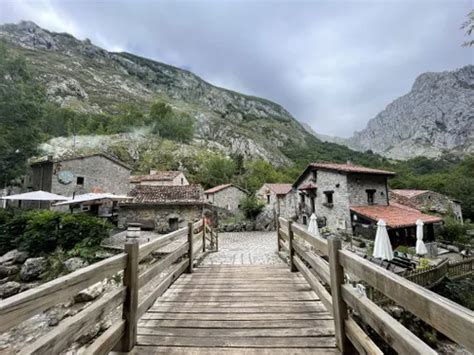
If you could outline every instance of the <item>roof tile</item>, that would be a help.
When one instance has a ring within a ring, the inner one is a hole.
[[[324,163],[311,163],[310,166],[317,169],[326,170],[330,170],[348,173],[359,173],[368,174],[387,175],[392,176],[396,174],[394,172],[377,169],[369,168],[363,166],[359,166],[350,164]]]
[[[137,185],[128,195],[133,198],[131,201],[123,203],[126,205],[138,205],[143,204],[147,205],[176,204],[201,204],[205,203],[203,196],[203,190],[201,185],[168,186],[167,186]]]

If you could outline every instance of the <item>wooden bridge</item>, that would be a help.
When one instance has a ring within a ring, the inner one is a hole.
[[[431,354],[436,352],[381,308],[367,298],[364,292],[350,284],[362,280],[458,344],[474,352],[474,313],[463,307],[341,248],[341,242],[338,238],[322,239],[310,234],[301,226],[280,218],[278,224],[277,241],[278,251],[288,255],[289,268],[274,265],[242,266],[222,265],[194,266],[196,260],[218,249],[218,234],[201,221],[139,246],[132,230],[125,246],[125,252],[4,300],[0,302],[0,332],[5,332],[34,316],[61,302],[66,302],[78,292],[104,279],[123,273],[123,285],[106,294],[75,315],[65,319],[56,327],[19,351],[23,354],[54,354],[64,352],[82,335],[109,315],[117,314],[122,315],[87,347],[86,354],[104,354],[114,351],[141,354],[163,353],[172,354],[306,354],[356,353],[367,354],[379,354],[383,353],[366,331],[370,329],[378,335],[377,344],[390,347],[401,354]],[[145,268],[139,263],[154,252],[173,242],[176,248],[160,260]]]

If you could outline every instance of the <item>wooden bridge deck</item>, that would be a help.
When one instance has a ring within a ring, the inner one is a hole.
[[[220,353],[243,354],[332,354],[339,353],[336,347],[334,324],[333,319],[304,278],[298,273],[291,273],[287,267],[275,265],[244,266],[216,265],[195,268],[193,274],[182,275],[155,303],[141,318],[138,323],[138,338],[132,354],[162,353],[173,354],[216,354]]]

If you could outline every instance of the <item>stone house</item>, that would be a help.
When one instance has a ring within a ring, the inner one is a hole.
[[[31,191],[42,190],[68,197],[93,192],[105,192],[120,195],[124,195],[128,193],[129,189],[129,179],[131,168],[124,163],[106,154],[99,153],[95,154],[54,159],[50,157],[46,160],[35,162],[31,164],[31,168],[25,179],[24,185],[26,189]],[[36,205],[31,207],[49,208],[49,202],[43,202],[40,207]]]
[[[318,225],[327,227],[333,231],[337,230],[349,233],[362,234],[368,237],[375,237],[375,224],[381,218],[387,223],[389,234],[394,245],[404,243],[409,245],[416,241],[413,238],[413,231],[416,226],[416,220],[420,219],[426,223],[428,238],[434,238],[434,232],[433,224],[442,221],[438,218],[426,215],[415,209],[408,210],[405,206],[389,203],[389,194],[387,183],[388,177],[395,176],[392,172],[348,164],[314,163],[309,165],[292,186],[298,191],[298,219],[300,223],[306,224],[311,214],[315,213],[318,218]]]
[[[394,189],[389,191],[389,197],[391,201],[410,207],[417,209],[423,212],[431,214],[432,213],[443,216],[452,216],[457,219],[461,223],[463,223],[463,219],[461,205],[459,201],[452,199],[445,195],[433,191],[427,190],[399,189]]]
[[[161,171],[151,170],[149,175],[134,175],[130,177],[130,183],[135,186],[138,185],[161,186],[185,186],[190,185],[186,177],[183,172],[179,171]]]
[[[143,229],[154,230],[160,233],[167,233],[186,226],[188,222],[196,222],[202,217],[207,204],[203,197],[203,190],[200,185],[166,186],[137,185],[128,195],[133,198],[120,204],[118,223],[120,227],[126,227],[128,223],[135,222],[141,223]]]
[[[248,191],[240,187],[233,184],[222,184],[209,189],[204,191],[205,199],[210,205],[224,209],[231,213],[235,213],[239,210],[240,206],[240,202],[244,197],[248,196]]]
[[[264,202],[267,206],[264,208],[274,211],[278,215],[284,218],[291,219],[297,215],[297,200],[295,191],[293,189],[292,184],[284,183],[265,183],[256,193],[257,198]]]

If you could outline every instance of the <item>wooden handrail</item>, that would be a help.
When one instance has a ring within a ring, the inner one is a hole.
[[[380,350],[351,317],[346,308],[358,313],[363,322],[372,328],[391,346],[400,353],[428,354],[436,352],[368,298],[344,282],[340,272],[354,275],[376,289],[456,342],[464,346],[470,351],[474,351],[474,312],[407,280],[364,259],[351,252],[328,246],[327,241],[309,233],[300,225],[290,223],[282,218],[278,218],[280,227],[278,241],[282,250],[287,250],[290,255],[294,251],[293,262],[329,311],[335,315],[336,323],[336,336],[343,335],[337,340],[339,349],[345,351],[344,337],[345,335],[360,353],[381,354]],[[466,261],[458,263],[446,263],[439,268],[455,269],[460,263],[466,272],[471,272],[473,262]],[[289,240],[288,224],[294,236],[291,244],[284,242]],[[316,249],[317,253],[300,242],[300,238]],[[333,309],[336,301],[339,308],[339,317]],[[329,256],[329,263],[321,257],[321,254]],[[326,289],[330,283],[330,292]],[[341,292],[334,292],[337,287]],[[340,275],[334,280],[336,274]]]

